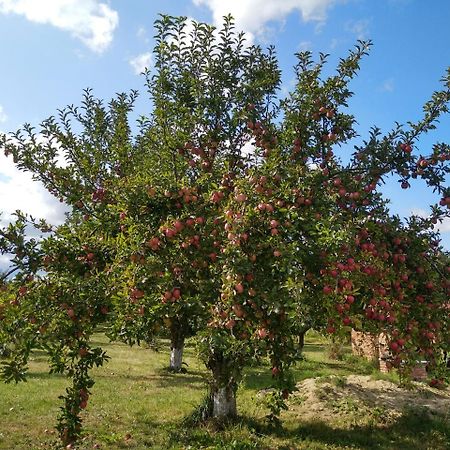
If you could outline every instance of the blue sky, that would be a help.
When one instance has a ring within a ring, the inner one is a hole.
[[[450,20],[450,2],[446,0],[423,1],[419,0],[197,0],[127,0],[0,0],[0,58],[3,64],[0,74],[0,131],[13,131],[26,121],[35,124],[67,104],[79,104],[83,88],[91,87],[99,98],[109,99],[117,92],[140,89],[143,93],[138,104],[139,113],[148,111],[143,77],[139,75],[144,66],[152,64],[153,22],[159,13],[182,15],[217,24],[228,11],[236,18],[238,27],[248,32],[250,39],[263,45],[275,44],[283,72],[283,89],[289,89],[293,80],[294,53],[303,50],[330,53],[330,69],[360,39],[371,39],[375,42],[370,56],[364,60],[360,74],[350,87],[356,93],[349,106],[359,122],[358,130],[363,138],[372,124],[389,131],[395,121],[403,122],[419,120],[422,105],[440,85],[439,81],[450,64],[450,36],[447,31]],[[4,212],[4,221],[16,207],[56,221],[62,217],[63,207],[26,176],[16,172],[11,162],[0,155],[0,211]],[[436,200],[419,182],[409,191],[401,190],[394,179],[383,190],[392,200],[392,210],[405,217],[415,210],[426,214],[429,202]],[[450,142],[450,117],[441,120],[440,129],[421,142],[421,153],[426,154],[435,140]],[[446,221],[442,227],[444,245],[450,249],[450,223]]]

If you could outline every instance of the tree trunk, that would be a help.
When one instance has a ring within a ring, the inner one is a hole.
[[[217,353],[209,360],[207,367],[212,371],[212,380],[210,386],[210,409],[209,413],[214,419],[223,420],[231,419],[237,416],[236,396],[237,386],[237,380],[240,375],[240,367],[237,361],[225,359],[221,353]]]
[[[236,390],[233,384],[214,388],[212,394],[212,415],[213,417],[221,420],[236,417],[237,413],[236,398]]]
[[[176,372],[180,372],[182,370],[182,366],[183,360],[182,360],[184,345],[185,338],[181,328],[178,324],[174,324],[171,328],[171,348],[170,359],[169,370]]]
[[[299,352],[302,353],[304,348],[305,342],[305,338],[306,332],[311,328],[307,327],[308,328],[304,327],[306,328],[301,329],[298,335],[298,344]]]
[[[170,370],[177,371],[177,372],[181,371],[182,367],[182,360],[184,345],[182,345],[178,347],[171,346],[170,360],[170,364],[169,366]]]

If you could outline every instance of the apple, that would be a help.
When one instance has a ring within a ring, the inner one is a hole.
[[[181,232],[184,228],[184,227],[183,223],[179,220],[178,220],[174,222],[174,228],[175,228],[177,232]]]
[[[145,294],[144,293],[143,291],[137,288],[133,288],[131,292],[131,297],[134,299],[138,299],[143,298]]]
[[[395,353],[399,351],[399,345],[398,343],[394,341],[389,344],[390,349],[394,352],[395,352]]]
[[[333,288],[331,286],[327,285],[326,284],[323,288],[323,293],[327,295],[332,293],[333,292]]]
[[[355,300],[355,297],[352,295],[347,295],[346,298],[346,302],[350,304],[353,304]]]
[[[242,306],[238,304],[234,304],[233,306],[233,310],[235,314],[238,318],[241,318],[245,316],[245,311]]]
[[[265,328],[259,328],[257,331],[257,336],[262,339],[263,339],[268,336],[268,332],[267,331]]]
[[[412,149],[411,145],[408,143],[402,143],[401,145],[400,143],[400,147],[404,152],[408,153],[411,153]]]
[[[232,329],[235,326],[236,322],[234,319],[230,319],[225,323],[225,327],[228,329]]]
[[[154,237],[147,241],[147,246],[151,248],[154,251],[158,250],[158,249],[160,245],[160,240],[156,237]]]

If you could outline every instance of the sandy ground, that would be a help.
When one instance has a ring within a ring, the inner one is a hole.
[[[297,391],[290,397],[290,410],[304,419],[333,421],[342,416],[351,415],[355,417],[376,414],[383,417],[386,422],[394,420],[402,415],[405,411],[422,409],[427,411],[431,414],[442,415],[450,417],[450,389],[434,389],[423,383],[413,383],[410,389],[402,388],[389,381],[372,379],[368,376],[352,375],[346,377],[331,377],[307,379],[297,385]]]

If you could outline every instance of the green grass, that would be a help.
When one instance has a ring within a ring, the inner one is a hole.
[[[185,354],[189,372],[175,375],[163,369],[168,363],[168,344],[164,341],[159,352],[139,347],[129,348],[121,344],[109,343],[103,335],[96,335],[96,343],[103,346],[111,357],[111,361],[104,367],[94,371],[95,384],[88,408],[84,414],[84,435],[77,448],[92,449],[96,443],[102,449],[215,449],[221,450],[272,449],[424,449],[437,450],[450,448],[450,424],[445,419],[427,416],[419,411],[410,411],[395,422],[385,423],[383,410],[361,411],[350,400],[336,404],[336,411],[345,413],[344,420],[328,422],[302,420],[296,412],[296,405],[283,415],[283,429],[271,429],[264,421],[265,411],[258,400],[257,392],[271,383],[271,376],[267,366],[261,365],[247,370],[238,392],[238,406],[241,416],[237,422],[221,428],[212,423],[194,428],[182,422],[201,402],[205,394],[205,379],[207,372],[197,359],[192,345],[187,346]],[[61,376],[49,375],[44,354],[35,353],[31,362],[28,382],[16,386],[0,384],[0,450],[57,449],[56,436],[53,428],[59,405],[58,395],[64,392],[69,380]],[[304,351],[305,359],[294,369],[297,381],[308,378],[337,376],[334,383],[338,386],[345,384],[346,375],[355,373],[376,375],[376,371],[370,363],[345,355],[342,361],[331,361],[326,356],[326,344],[322,338],[313,333],[308,335]],[[395,375],[388,375],[388,379],[395,379]]]

